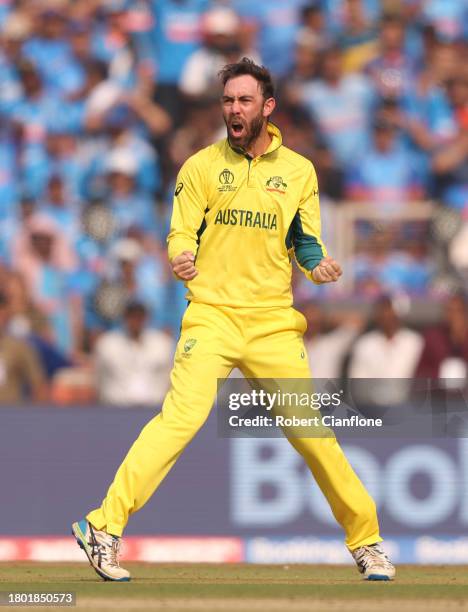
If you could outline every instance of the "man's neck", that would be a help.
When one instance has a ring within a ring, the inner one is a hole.
[[[143,334],[143,331],[135,332],[126,331],[129,338],[135,342],[140,342],[142,338]]]
[[[398,326],[390,326],[392,327],[385,328],[381,330],[386,339],[390,341],[391,340],[395,337],[400,329],[400,327]]]
[[[262,129],[259,135],[249,146],[245,151],[250,157],[255,158],[265,153],[270,145],[272,140],[272,136],[268,133],[268,123]]]

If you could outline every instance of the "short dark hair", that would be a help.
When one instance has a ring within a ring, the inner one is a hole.
[[[124,314],[124,318],[135,315],[148,316],[148,310],[143,303],[138,301],[131,300],[125,305]]]
[[[247,57],[243,57],[239,62],[228,64],[224,66],[222,70],[218,73],[223,85],[224,86],[230,79],[244,75],[250,75],[257,80],[261,87],[263,96],[265,100],[274,96],[274,86],[271,74],[266,67],[257,65],[254,61]]]
[[[405,23],[403,17],[397,13],[393,12],[388,13],[384,13],[381,18],[380,23],[380,27],[383,27],[387,25],[398,25],[402,27],[406,24]]]

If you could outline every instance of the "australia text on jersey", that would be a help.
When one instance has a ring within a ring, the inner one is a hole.
[[[276,213],[258,212],[241,209],[228,209],[224,210],[219,210],[216,216],[214,224],[233,225],[239,225],[247,227],[266,229],[270,230],[277,229],[277,217]]]

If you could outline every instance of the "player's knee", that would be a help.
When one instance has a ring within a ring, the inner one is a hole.
[[[180,435],[186,434],[188,436],[194,435],[205,423],[209,415],[210,410],[184,406],[182,407],[171,406],[163,409],[162,414],[162,421],[168,426],[178,431]]]
[[[167,413],[162,412],[149,422],[142,430],[138,439],[140,443],[143,443],[150,447],[157,449],[163,444],[173,443],[177,446],[183,446],[189,442],[203,425],[205,423],[207,415],[194,414],[190,419],[185,413],[178,414],[171,411]]]

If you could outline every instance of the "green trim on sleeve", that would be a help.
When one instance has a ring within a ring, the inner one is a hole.
[[[199,246],[201,237],[205,230],[207,226],[206,219],[206,214],[209,210],[208,206],[204,212],[204,216],[201,224],[197,232],[197,246],[198,244]]]
[[[286,236],[286,246],[288,249],[293,248],[297,262],[304,269],[311,271],[316,267],[325,256],[321,245],[316,237],[305,233],[303,229],[299,211],[298,209]]]

